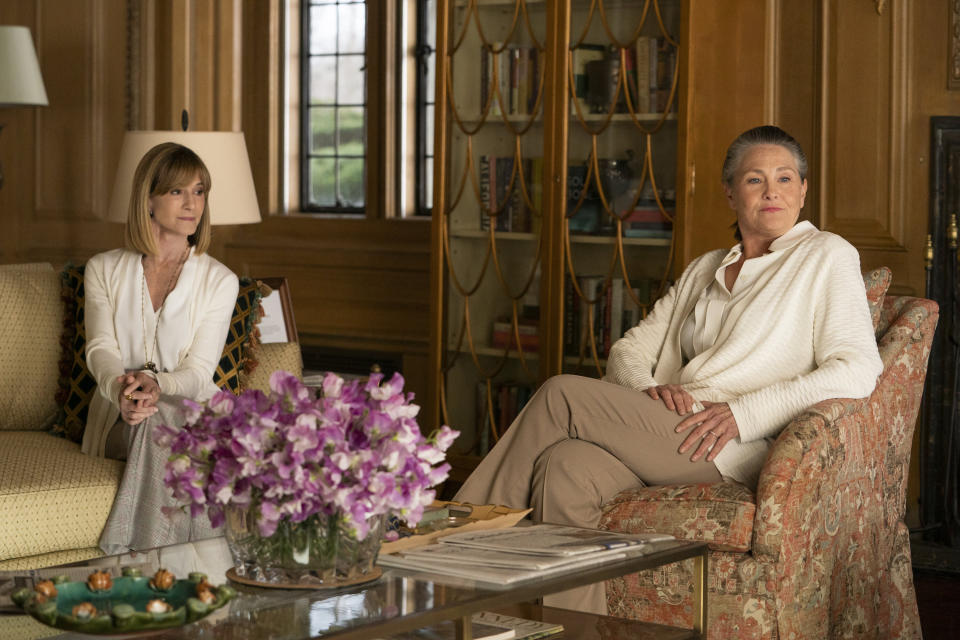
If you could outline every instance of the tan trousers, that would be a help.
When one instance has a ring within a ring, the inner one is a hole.
[[[533,520],[593,528],[599,524],[601,506],[622,490],[637,486],[722,481],[713,462],[690,462],[691,451],[681,455],[677,450],[688,433],[677,434],[674,429],[681,417],[658,400],[653,400],[646,393],[595,379],[561,374],[547,380],[457,493],[454,500],[476,504],[496,503],[516,508],[533,507]],[[605,584],[599,583],[543,598],[545,605],[606,614]]]

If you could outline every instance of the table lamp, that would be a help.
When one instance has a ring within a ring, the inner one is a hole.
[[[0,25],[0,107],[43,106],[49,105],[30,31],[26,26],[16,26]],[[3,187],[3,173],[0,167],[0,187]],[[0,132],[4,126],[0,124]]]
[[[157,131],[129,131],[125,134],[113,189],[106,218],[112,222],[127,223],[133,176],[137,165],[148,150],[162,142],[174,142],[188,147],[200,157],[210,172],[212,185],[208,203],[212,225],[226,225],[256,223],[261,221],[260,212],[243,132]]]

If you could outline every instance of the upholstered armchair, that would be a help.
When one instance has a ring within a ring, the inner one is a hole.
[[[756,493],[736,482],[638,488],[622,492],[605,506],[599,528],[628,532],[658,531],[710,543],[708,628],[710,639],[785,638],[920,638],[921,634],[913,582],[908,532],[904,518],[911,445],[939,308],[933,300],[884,296],[890,273],[886,268],[864,275],[884,370],[871,397],[862,400],[836,399],[816,404],[781,431],[763,468]],[[679,563],[606,582],[610,615],[692,628],[692,563]]]

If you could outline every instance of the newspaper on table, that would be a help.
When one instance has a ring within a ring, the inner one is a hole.
[[[599,555],[592,554],[581,557],[572,562],[546,569],[526,569],[514,567],[499,567],[457,563],[437,563],[425,565],[423,559],[418,557],[407,557],[407,552],[400,552],[379,556],[378,563],[387,566],[466,579],[482,584],[496,586],[506,586],[529,580],[551,576],[589,567],[610,561],[627,557],[626,553],[620,551],[612,555]]]
[[[504,586],[602,564],[611,561],[645,553],[653,542],[674,539],[668,534],[624,534],[557,525],[541,524],[525,527],[456,533],[439,539],[436,544],[389,554],[380,554],[379,561],[381,565],[470,579],[482,583]]]
[[[413,561],[419,561],[423,567],[432,567],[438,565],[474,565],[482,567],[509,568],[531,570],[547,570],[582,561],[584,555],[552,555],[519,553],[497,549],[481,548],[456,544],[434,544],[403,552],[403,558]],[[606,558],[612,556],[621,557],[625,554],[622,548],[614,548],[591,553],[590,558]]]
[[[656,542],[674,539],[672,535],[655,533],[639,534],[630,534],[551,524],[539,524],[526,527],[516,527],[508,529],[467,532],[454,534],[438,540],[442,544],[493,550],[514,554],[557,556],[575,556],[585,554],[593,554],[614,549],[624,549],[632,547],[641,547]]]

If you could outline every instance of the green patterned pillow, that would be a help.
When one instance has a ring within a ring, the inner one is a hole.
[[[82,441],[90,401],[96,388],[96,381],[88,369],[85,360],[84,293],[84,266],[68,265],[62,271],[62,297],[65,308],[64,328],[61,340],[60,380],[56,399],[61,412],[50,432],[78,443]],[[217,387],[240,393],[240,373],[243,368],[256,366],[247,348],[257,342],[257,323],[260,317],[259,307],[261,296],[260,284],[248,278],[241,278],[239,291],[224,349],[213,379]]]

